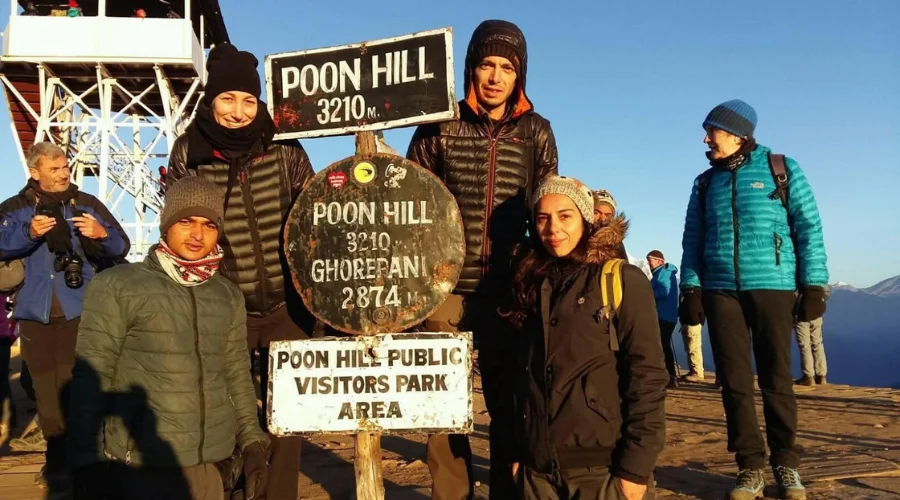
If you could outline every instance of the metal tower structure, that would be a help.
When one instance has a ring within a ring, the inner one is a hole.
[[[26,177],[25,151],[35,142],[50,141],[67,150],[75,184],[102,200],[126,230],[133,246],[128,260],[140,260],[155,241],[162,202],[161,176],[176,137],[182,133],[193,117],[205,80],[205,48],[229,41],[217,0],[83,0],[75,11],[59,0],[11,0],[11,17],[3,35],[0,57],[0,78],[10,113],[12,132]]]

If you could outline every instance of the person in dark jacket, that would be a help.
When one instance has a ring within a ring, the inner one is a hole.
[[[665,261],[664,255],[658,250],[653,250],[647,254],[646,259],[652,271],[651,286],[654,294],[659,321],[662,345],[665,356],[666,367],[670,377],[669,388],[677,387],[678,383],[675,358],[672,341],[672,336],[678,319],[677,315],[678,295],[677,267]]]
[[[9,372],[11,356],[11,348],[17,339],[15,320],[11,318],[11,310],[8,293],[0,291],[0,378],[0,414],[0,434],[5,434],[16,427],[16,411],[9,381]]]
[[[654,299],[648,280],[640,269],[627,263],[622,266],[622,302],[614,314],[607,314],[602,301],[601,269],[609,258],[625,258],[616,250],[628,228],[624,216],[612,217],[605,226],[594,225],[591,192],[577,179],[554,176],[544,181],[535,193],[533,244],[521,260],[514,280],[512,309],[504,314],[517,332],[511,334],[517,347],[514,393],[514,418],[506,424],[515,429],[519,446],[512,472],[517,478],[522,499],[649,499],[654,498],[652,472],[665,440],[665,387],[667,382]]]
[[[499,342],[502,324],[497,317],[498,298],[510,287],[512,252],[525,238],[528,216],[528,204],[535,187],[546,176],[557,172],[557,148],[549,122],[534,111],[526,92],[527,50],[524,35],[516,25],[502,20],[487,20],[476,27],[468,46],[465,63],[465,99],[460,102],[459,120],[418,126],[409,147],[407,157],[440,177],[460,205],[465,230],[466,254],[459,281],[454,292],[424,324],[426,331],[471,330],[475,337],[487,408],[490,415],[491,498],[507,498],[513,486],[508,473],[510,462],[504,443],[509,440],[508,430],[497,426],[494,421],[503,420],[500,393],[507,386],[503,380],[506,347]],[[427,458],[433,481],[432,498],[458,500],[471,496],[474,492],[470,449],[467,436],[437,434],[429,437]]]
[[[224,253],[218,243],[224,208],[222,191],[209,181],[188,177],[169,187],[160,219],[160,239],[142,263],[116,267],[98,276],[88,289],[76,347],[77,359],[72,382],[69,417],[75,500],[104,498],[104,492],[114,498],[211,500],[224,498],[223,479],[215,464],[230,457],[236,444],[243,450],[243,467],[248,481],[246,500],[258,498],[265,489],[268,438],[257,422],[255,395],[246,348],[246,315],[243,296],[237,286],[217,273]]]
[[[220,273],[240,287],[246,301],[248,344],[252,356],[258,355],[262,416],[267,412],[268,348],[271,341],[304,339],[312,332],[314,322],[292,287],[282,250],[282,230],[291,206],[313,173],[307,154],[297,141],[273,142],[274,124],[264,103],[259,100],[261,89],[257,68],[258,61],[253,55],[226,44],[215,47],[209,54],[207,84],[194,121],[175,143],[166,176],[167,186],[188,174],[213,181],[225,191],[225,212],[222,245],[224,252]],[[280,437],[271,436],[273,449],[268,494],[270,498],[297,498],[301,440],[298,436]]]
[[[795,292],[799,292],[797,316],[799,321],[811,321],[824,315],[828,272],[822,225],[813,192],[802,170],[792,158],[784,158],[786,187],[776,183],[769,157],[772,150],[756,143],[753,136],[758,116],[752,107],[740,99],[720,104],[710,111],[703,123],[711,168],[695,178],[685,217],[679,314],[683,325],[699,325],[706,318],[727,421],[728,450],[734,452],[739,472],[730,500],[751,500],[762,496],[765,487],[766,440],[772,453],[769,459],[781,498],[801,499],[807,497],[799,473],[800,451],[796,445],[797,409],[790,363]],[[764,408],[766,439],[761,434],[754,401],[753,354]]]
[[[100,200],[79,190],[70,180],[70,170],[65,152],[53,143],[39,142],[29,148],[26,159],[31,178],[19,193],[0,204],[0,260],[24,258],[25,279],[17,293],[13,316],[18,321],[21,352],[31,371],[35,392],[40,426],[47,441],[46,463],[36,480],[57,489],[67,488],[68,475],[65,462],[64,435],[65,427],[61,410],[62,387],[69,381],[74,361],[75,344],[85,290],[98,272],[116,261],[124,260],[130,247],[126,233]]]

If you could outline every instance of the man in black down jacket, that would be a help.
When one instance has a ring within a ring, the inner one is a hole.
[[[442,179],[460,206],[464,224],[467,250],[461,276],[454,293],[423,325],[427,331],[473,331],[478,349],[486,403],[493,422],[490,430],[491,498],[510,498],[512,485],[510,469],[513,460],[508,451],[509,430],[494,425],[509,406],[502,396],[510,386],[504,382],[502,327],[497,315],[497,297],[507,296],[511,277],[511,254],[516,245],[525,239],[528,216],[527,203],[535,187],[546,175],[557,173],[557,148],[549,122],[535,112],[525,92],[527,57],[525,37],[517,26],[506,21],[488,20],[480,24],[473,34],[467,50],[465,65],[465,99],[460,102],[460,120],[420,126],[413,136],[407,156]],[[427,459],[433,480],[433,499],[462,499],[472,495],[471,450],[466,436],[440,434],[429,437]]]
[[[273,142],[274,124],[263,102],[259,101],[261,91],[256,58],[248,52],[241,52],[227,43],[211,50],[207,64],[208,76],[204,98],[198,107],[197,116],[185,133],[176,140],[170,159],[166,185],[171,186],[182,176],[195,175],[211,181],[225,191],[224,234],[221,241],[224,253],[219,273],[238,285],[244,296],[247,312],[247,337],[250,350],[260,352],[259,370],[263,416],[266,410],[268,347],[271,341],[304,339],[312,328],[309,318],[285,276],[281,237],[288,211],[305,184],[314,175],[308,157],[298,142]],[[269,475],[268,499],[297,498],[301,437],[272,437],[272,454]],[[297,317],[298,311],[307,317]]]

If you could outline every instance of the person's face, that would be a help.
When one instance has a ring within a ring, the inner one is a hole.
[[[504,107],[515,88],[517,75],[513,63],[505,58],[497,56],[491,56],[483,59],[474,70],[474,86],[478,103],[488,111]]]
[[[542,243],[547,252],[559,258],[569,255],[576,247],[580,241],[585,231],[585,223],[576,205],[569,197],[558,194],[549,194],[542,197],[538,203],[536,213],[536,228]]]
[[[46,157],[42,157],[38,162],[37,168],[30,169],[30,174],[33,179],[38,182],[41,189],[46,192],[63,192],[67,190],[70,184],[70,169],[65,156],[61,156],[50,160]]]
[[[664,265],[665,264],[664,260],[660,259],[656,257],[649,257],[648,255],[647,260],[649,266],[650,266],[651,270],[654,270]]]
[[[167,230],[165,240],[169,247],[176,255],[186,260],[196,261],[205,257],[212,253],[216,246],[219,234],[218,226],[207,218],[196,216],[180,219]]]
[[[594,222],[606,223],[611,219],[614,214],[613,209],[607,204],[603,203],[601,204],[595,205],[594,212]]]
[[[738,151],[743,143],[743,139],[726,131],[712,127],[707,127],[705,136],[703,141],[710,150],[710,158],[714,160],[726,158]]]
[[[219,94],[213,101],[213,116],[217,123],[223,127],[235,129],[244,127],[250,124],[255,118],[258,112],[259,100],[251,94],[241,91],[230,91]]]

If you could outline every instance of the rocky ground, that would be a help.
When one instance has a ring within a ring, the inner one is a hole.
[[[798,440],[804,451],[801,473],[808,484],[810,500],[900,499],[900,391],[895,390],[829,385],[812,388],[798,387],[800,429]],[[719,394],[709,379],[707,384],[686,385],[670,392],[667,401],[667,441],[656,470],[658,499],[720,499],[729,487],[735,470],[731,456],[725,449],[725,422]],[[352,437],[310,438],[304,447],[299,480],[303,499],[350,499],[355,497],[355,479],[352,463],[354,447]],[[424,436],[386,436],[382,439],[384,480],[387,499],[430,499],[430,477],[424,461]],[[33,484],[33,477],[43,462],[41,454],[15,453],[8,448],[9,432],[0,437],[0,497],[4,500],[44,499],[48,494]],[[480,394],[480,381],[476,380],[475,431],[471,437],[477,485],[477,498],[488,498],[488,457],[487,431],[489,419]],[[19,399],[20,423],[28,419],[27,404],[16,381],[13,385]],[[21,434],[22,428],[12,431],[12,438]],[[767,495],[775,495],[773,487],[766,491]]]

